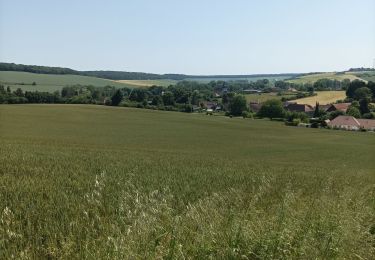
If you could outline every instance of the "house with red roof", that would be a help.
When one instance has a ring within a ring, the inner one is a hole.
[[[375,120],[365,119],[357,119],[351,116],[339,116],[326,124],[330,127],[348,130],[358,130],[363,129],[375,131]]]

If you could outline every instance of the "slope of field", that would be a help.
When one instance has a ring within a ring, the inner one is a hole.
[[[355,75],[351,73],[347,73],[343,74],[339,73],[329,72],[330,73],[326,73],[312,74],[303,76],[290,80],[287,81],[289,82],[298,84],[307,83],[313,83],[320,79],[326,79],[337,80],[341,81],[345,79],[348,79],[352,81],[356,79],[361,80],[361,78],[360,78]]]
[[[375,143],[373,134],[367,133],[287,127],[278,122],[156,111],[82,105],[1,105],[0,110],[0,259],[55,259],[305,259],[373,259],[375,254],[374,242],[375,190],[375,161],[373,157]]]
[[[246,94],[244,95],[248,103],[249,102],[259,102],[261,103],[268,100],[273,99],[277,99],[281,100],[283,97],[287,97],[286,98],[294,96],[296,94],[289,94],[277,95],[277,93],[261,93],[259,94]]]
[[[347,97],[345,91],[316,91],[315,93],[318,95],[295,100],[293,101],[299,104],[307,104],[315,106],[316,102],[318,102],[322,105],[334,103],[339,100],[343,100]]]
[[[176,84],[179,81],[173,80],[165,80],[161,79],[163,80],[119,80],[115,82],[117,82],[126,84],[133,87],[144,88],[146,88],[154,85],[159,86],[167,87],[168,86]]]
[[[0,71],[0,84],[4,85],[9,86],[13,89],[20,88],[24,90],[35,91],[35,90],[52,92],[57,90],[61,90],[62,87],[68,85],[74,85],[79,84],[83,85],[104,86],[108,85],[118,87],[124,87],[128,85],[121,83],[109,80],[92,77],[76,75],[62,75],[44,74],[40,74],[24,72],[4,71]],[[37,85],[31,85],[34,81]]]
[[[228,77],[224,77],[220,76],[214,77],[216,76],[208,77],[188,77],[184,80],[199,81],[197,82],[207,83],[211,81],[239,81],[243,80],[251,82],[257,81],[258,80],[267,79],[271,81],[285,80],[291,78],[291,76],[289,75],[265,75],[263,76],[248,76]]]
[[[375,82],[375,71],[365,71],[361,72],[347,72],[358,77],[362,79],[363,80],[367,81],[371,81]]]

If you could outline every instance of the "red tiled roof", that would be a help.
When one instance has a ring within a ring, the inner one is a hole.
[[[357,119],[351,116],[338,116],[327,124],[332,127],[355,127],[360,128],[360,124]]]
[[[375,120],[365,119],[357,119],[357,120],[364,129],[375,129]]]
[[[310,112],[314,111],[313,107],[309,105],[305,104],[301,104],[291,103],[293,104],[288,104],[286,107],[286,109],[290,111],[301,112]]]
[[[328,108],[326,109],[332,111],[338,110],[344,112],[346,112],[349,107],[352,104],[350,103],[336,103],[338,104],[333,104]]]
[[[339,116],[334,119],[328,123],[328,126],[334,127],[351,128],[363,128],[369,130],[375,130],[375,120],[365,119],[357,119],[351,116]]]

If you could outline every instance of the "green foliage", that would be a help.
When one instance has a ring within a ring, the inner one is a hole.
[[[111,100],[111,105],[114,106],[118,106],[121,102],[123,98],[123,94],[121,90],[116,90],[116,91],[112,97]]]
[[[350,106],[346,112],[346,114],[352,116],[356,118],[360,118],[361,116],[360,110],[356,107],[354,106]]]
[[[260,110],[257,115],[260,117],[266,117],[271,119],[276,118],[283,118],[285,113],[282,103],[280,100],[268,100],[264,102]]]
[[[236,116],[241,116],[243,111],[247,111],[247,106],[245,97],[242,95],[236,95],[230,100],[229,105],[229,111],[231,115]]]

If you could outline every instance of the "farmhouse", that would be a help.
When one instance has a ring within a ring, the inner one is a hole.
[[[331,104],[322,108],[325,109],[325,112],[328,112],[341,111],[345,113],[346,113],[347,110],[351,104],[352,103],[339,103],[335,104]]]
[[[286,110],[293,112],[303,112],[308,114],[312,114],[314,112],[314,108],[311,105],[305,104],[289,103],[291,104],[287,104],[285,108],[286,108]]]
[[[207,109],[210,109],[215,110],[218,105],[216,102],[207,101],[203,101],[205,102],[202,102],[202,106]]]
[[[252,111],[256,113],[258,113],[260,110],[262,106],[262,104],[258,102],[250,102],[249,106],[251,110]]]
[[[362,129],[371,130],[375,130],[375,120],[363,119],[357,119],[351,116],[339,116],[327,123],[328,126],[347,130],[358,130]]]

